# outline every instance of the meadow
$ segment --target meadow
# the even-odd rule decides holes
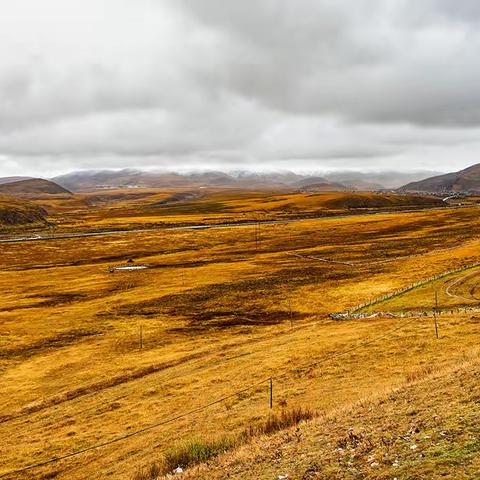
[[[95,209],[79,206],[63,211],[59,200],[50,201],[50,219],[59,231],[153,225],[158,226],[237,222],[231,227],[127,232],[110,236],[71,238],[0,244],[0,392],[0,478],[132,479],[163,457],[166,451],[186,441],[234,440],[248,428],[262,425],[270,413],[301,407],[321,414],[391,390],[428,365],[448,369],[478,344],[480,321],[469,312],[443,315],[441,339],[436,339],[431,319],[419,316],[402,319],[384,316],[335,322],[330,315],[430,276],[480,261],[480,221],[478,207],[370,214],[380,200],[338,204],[338,194],[306,196],[247,194],[192,199],[191,203],[170,205],[171,191],[135,198],[102,201],[95,192]],[[308,219],[289,223],[242,225],[241,220],[292,219],[304,216]],[[388,202],[380,207],[396,210],[412,203],[403,199]],[[111,271],[118,266],[148,266],[143,270]],[[166,207],[153,215],[152,196]],[[14,471],[64,456],[68,457],[16,473]],[[273,383],[273,410],[270,406],[270,377]],[[356,215],[336,217],[354,208]]]

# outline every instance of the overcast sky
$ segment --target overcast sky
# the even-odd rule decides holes
[[[480,161],[480,0],[41,0],[0,0],[0,175],[49,175],[87,168],[158,167],[170,170],[195,168],[315,171],[341,169],[454,171]]]

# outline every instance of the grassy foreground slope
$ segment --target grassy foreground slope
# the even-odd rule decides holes
[[[478,351],[467,356],[454,367],[437,371],[427,368],[410,377],[404,386],[374,399],[365,400],[346,408],[341,408],[325,416],[269,437],[262,437],[240,449],[187,472],[182,478],[186,480],[255,479],[372,479],[480,479],[480,359]]]

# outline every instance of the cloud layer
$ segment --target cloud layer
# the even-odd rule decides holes
[[[426,0],[419,2],[412,0],[299,0],[245,0],[236,3],[223,0],[45,0],[41,2],[0,0],[0,175],[61,173],[70,169],[137,166],[167,168],[235,168],[316,170],[335,169],[458,169],[478,161],[480,150],[480,63],[480,3],[475,0]]]

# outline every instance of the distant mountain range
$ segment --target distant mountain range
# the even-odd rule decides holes
[[[171,187],[190,188],[205,186],[210,187],[264,188],[277,188],[281,187],[300,188],[307,184],[322,183],[330,186],[333,191],[340,187],[334,182],[330,182],[324,178],[313,177],[298,175],[290,172],[269,174],[248,172],[238,172],[233,174],[217,171],[211,171],[181,174],[170,172],[148,172],[137,170],[126,169],[118,171],[92,171],[74,172],[51,179],[65,188],[74,191],[81,191],[96,190],[104,188],[167,188]],[[341,190],[345,188],[340,186]]]
[[[396,189],[407,183],[424,179],[440,173],[429,171],[418,171],[409,173],[394,171],[372,172],[351,172],[347,171],[343,172],[340,171],[324,175],[327,180],[340,183],[348,187],[360,190],[371,190]]]
[[[420,172],[407,174],[399,172],[366,173],[356,172],[340,172],[321,175],[302,175],[291,172],[260,173],[248,171],[242,171],[230,173],[211,171],[196,173],[150,172],[128,169],[113,171],[109,170],[99,171],[79,171],[56,177],[51,180],[71,191],[90,191],[105,188],[132,188],[136,187],[155,188],[164,188],[173,187],[188,188],[204,186],[219,187],[255,188],[285,188],[312,191],[374,190],[389,189],[395,189],[408,182],[425,178],[436,172]]]
[[[466,192],[480,192],[480,164],[477,164],[460,171],[431,177],[423,180],[409,183],[398,190],[409,192],[445,193]]]
[[[405,173],[392,171],[388,172],[369,173],[348,171],[322,174],[299,174],[287,171],[266,173],[247,171],[228,172],[208,171],[191,173],[155,172],[131,169],[121,170],[93,170],[72,172],[49,180],[26,177],[10,177],[0,178],[0,193],[19,195],[50,194],[68,194],[72,192],[83,192],[119,188],[169,188],[188,189],[204,187],[224,187],[244,189],[287,189],[291,191],[317,192],[328,191],[348,191],[353,190],[366,191],[393,190],[405,185],[402,189],[412,189],[412,191],[436,191],[437,180],[433,180],[432,190],[423,187],[424,183],[433,179],[418,181],[432,176],[432,172]],[[448,181],[457,178],[457,174],[448,174],[432,178],[440,180],[438,184],[442,190],[447,190]]]

